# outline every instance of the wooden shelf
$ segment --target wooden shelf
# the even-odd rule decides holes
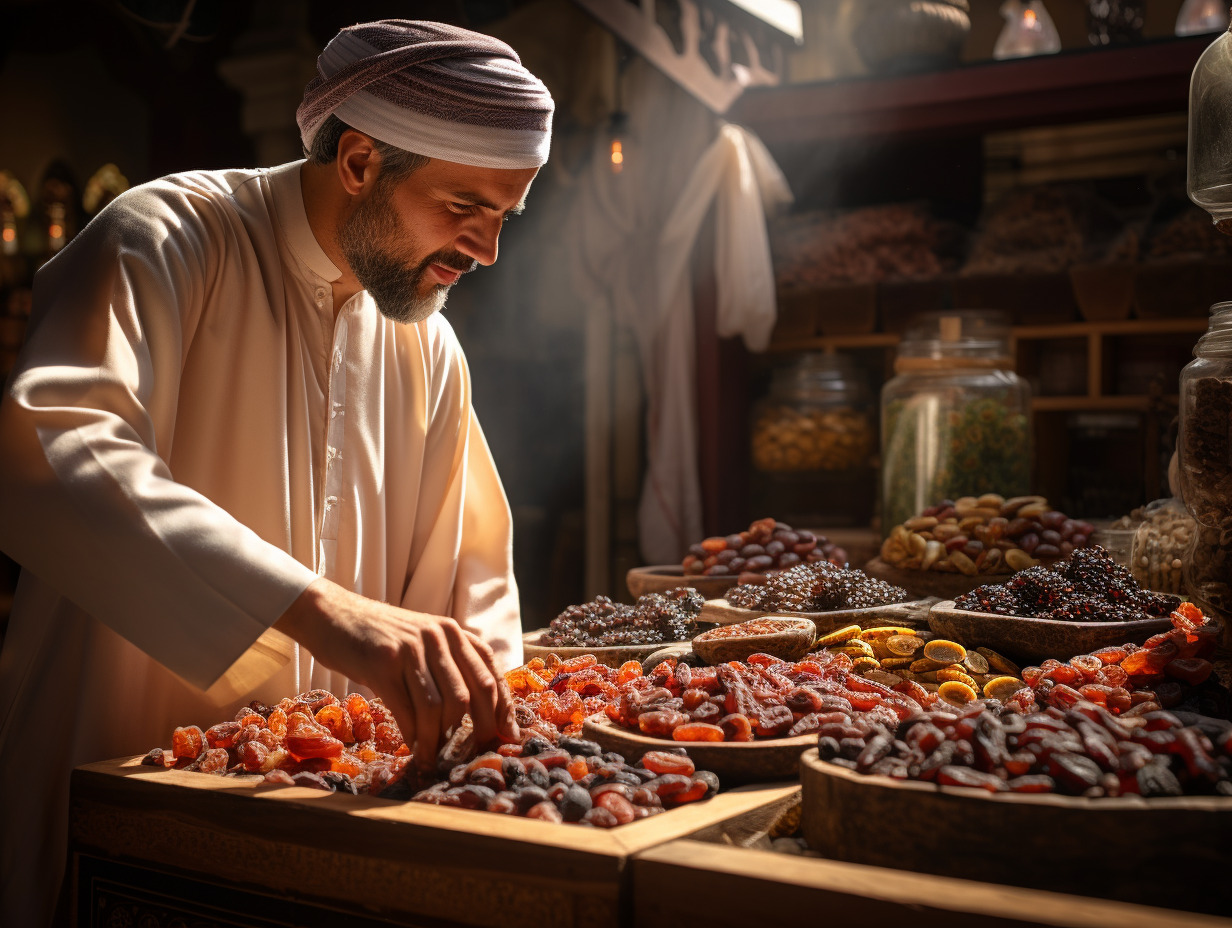
[[[1097,339],[1110,336],[1133,336],[1194,333],[1199,334],[1206,331],[1209,322],[1206,318],[1194,316],[1172,318],[1119,320],[1103,322],[1078,322],[1043,325],[1015,326],[1010,329],[1012,342],[1041,341],[1071,338]],[[855,335],[831,336],[818,336],[771,342],[766,353],[782,353],[804,351],[830,351],[860,349],[895,348],[901,339],[897,333],[871,333]]]
[[[1124,411],[1141,412],[1160,402],[1176,405],[1178,401],[1177,395],[1155,397],[1138,395],[1134,396],[1032,396],[1031,407],[1034,412],[1101,412]]]
[[[768,144],[803,142],[813,143],[883,136],[981,135],[994,131],[1095,119],[1107,119],[1187,109],[1190,74],[1203,50],[1217,36],[1205,35],[1186,38],[1168,38],[1129,47],[1075,50],[1052,55],[998,62],[979,62],[944,71],[889,78],[874,77],[756,89],[745,92],[732,111],[731,120],[755,131]]]

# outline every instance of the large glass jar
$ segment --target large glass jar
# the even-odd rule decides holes
[[[867,525],[871,517],[875,493],[874,460],[876,441],[875,410],[866,375],[849,356],[833,353],[808,353],[773,371],[768,394],[753,407],[751,427],[751,458],[755,474],[754,501],[761,508],[795,524]]]
[[[1203,610],[1223,620],[1225,646],[1229,641],[1229,621],[1232,617],[1232,302],[1213,305],[1208,330],[1198,341],[1194,351],[1195,359],[1184,368],[1180,376],[1180,431],[1178,441],[1179,474],[1182,499],[1197,525],[1184,565],[1184,580],[1190,596]]]
[[[884,385],[881,396],[882,422],[882,532],[887,535],[893,527],[942,500],[997,492],[1007,497],[1029,493],[1031,468],[1030,393],[1027,383],[1012,371],[1009,324],[1002,314],[967,311],[926,314],[905,333],[895,360],[895,377]]]
[[[1221,231],[1232,232],[1232,131],[1228,131],[1232,123],[1232,33],[1226,32],[1209,45],[1198,60],[1191,78],[1189,102],[1188,189],[1192,201],[1208,211]]]

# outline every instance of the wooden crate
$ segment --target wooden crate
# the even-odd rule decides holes
[[[627,861],[633,854],[724,821],[778,816],[778,809],[798,801],[799,785],[739,789],[609,831],[408,802],[404,803],[295,787],[267,788],[254,779],[226,778],[141,766],[137,757],[87,765],[73,771],[69,863],[79,926],[173,923],[268,926],[319,924],[335,926],[410,925],[501,925],[505,928],[566,928],[570,926],[614,926],[628,923]]]
[[[1232,846],[1232,798],[1216,796],[1096,799],[1050,794],[1006,794],[863,774],[819,761],[816,748],[801,756],[802,806],[801,831],[812,849],[833,860],[1087,896],[1222,915],[1232,914]]]
[[[1035,925],[1081,928],[1231,928],[1232,919],[867,866],[726,845],[683,838],[636,854],[632,862],[632,922],[640,928],[674,928],[686,924],[714,928],[804,924],[875,926],[899,925],[914,928],[986,928]]]

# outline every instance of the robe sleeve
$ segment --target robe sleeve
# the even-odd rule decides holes
[[[424,476],[415,536],[428,540],[413,549],[403,607],[452,616],[465,628],[480,636],[493,648],[499,666],[506,670],[522,663],[521,617],[513,564],[511,512],[496,466],[471,403],[471,384],[465,358],[451,327],[437,314],[425,324],[432,333],[428,341],[431,358]]]
[[[219,270],[228,237],[237,235],[211,199],[168,184],[153,184],[120,196],[36,276],[30,333],[0,407],[0,546],[26,569],[171,670],[203,690],[221,677],[264,634],[266,666],[290,656],[289,640],[269,628],[316,576],[312,570],[260,537],[201,494],[177,482],[167,466],[182,368],[209,282]]]

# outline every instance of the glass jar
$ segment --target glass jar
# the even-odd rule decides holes
[[[1188,190],[1190,200],[1210,213],[1220,231],[1232,232],[1232,132],[1228,128],[1232,121],[1232,33],[1226,32],[1211,43],[1201,55],[1192,74],[1189,99]]]
[[[871,398],[866,379],[850,358],[844,355],[812,353],[774,371],[768,395],[754,407],[751,444],[753,466],[763,473],[815,471],[840,471],[868,466],[873,453],[875,437]]]
[[[791,524],[836,527],[867,526],[871,521],[876,495],[875,455],[876,451],[875,408],[865,373],[848,355],[811,353],[773,371],[769,393],[753,407],[751,425],[752,501],[758,512],[772,513]]]
[[[1178,459],[1181,496],[1196,525],[1183,567],[1185,585],[1191,597],[1204,611],[1223,621],[1225,646],[1229,642],[1229,621],[1232,617],[1232,301],[1213,305],[1207,332],[1196,342],[1193,359],[1180,374],[1180,430],[1178,438]]]
[[[1029,385],[1012,370],[1009,324],[1003,314],[963,311],[926,314],[905,333],[895,359],[896,376],[884,385],[881,396],[882,532],[887,536],[892,528],[942,500],[997,492],[1007,497],[1029,493],[1031,460]]]

